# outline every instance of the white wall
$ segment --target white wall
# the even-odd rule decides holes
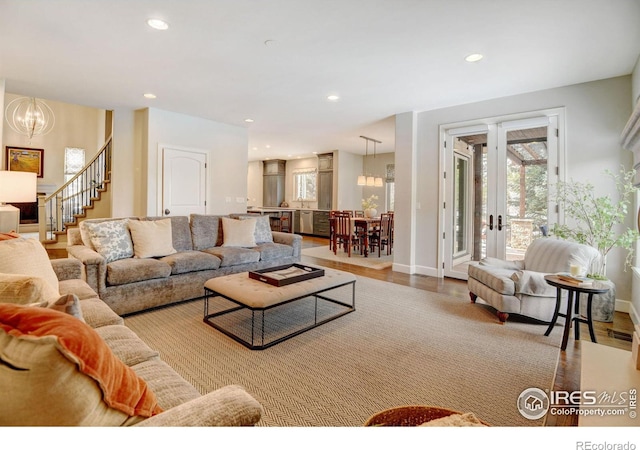
[[[640,55],[633,70],[632,77],[632,95],[631,99],[632,105],[632,109],[640,100]]]
[[[342,210],[358,210],[362,209],[361,201],[363,197],[363,187],[357,185],[357,177],[362,174],[363,166],[363,156],[344,151],[334,151],[334,172],[333,179],[334,183],[333,190],[333,209]]]
[[[0,108],[0,148],[2,155],[0,155],[0,170],[4,170],[5,166],[5,160],[4,162],[5,155],[4,146],[2,141],[3,139],[3,135],[4,115],[5,107],[6,109],[4,98],[5,100],[5,79],[0,78],[0,105],[2,105],[2,108]]]
[[[76,147],[85,149],[87,162],[94,156],[104,143],[104,129],[105,111],[100,109],[43,99],[53,110],[55,117],[55,125],[49,133],[43,136],[35,136],[31,139],[14,131],[7,125],[0,128],[2,140],[2,169],[6,168],[6,146],[22,147],[44,149],[43,157],[44,169],[43,178],[38,178],[38,185],[52,185],[57,188],[64,184],[64,153],[65,147]],[[6,92],[1,102],[3,112],[10,101],[23,96]]]
[[[247,207],[258,207],[263,206],[263,161],[250,161],[248,164],[247,178],[248,186],[247,194],[248,198]]]
[[[412,273],[433,274],[439,264],[438,251],[441,241],[438,231],[441,209],[438,203],[439,193],[439,125],[470,120],[559,107],[566,107],[566,120],[567,178],[593,182],[597,192],[614,192],[613,187],[603,175],[605,168],[616,172],[622,163],[628,171],[632,166],[632,154],[622,149],[619,142],[621,132],[630,114],[631,76],[621,77],[513,96],[437,110],[417,113],[417,141],[416,162],[414,166],[410,166],[413,150],[411,144],[412,126],[396,126],[396,141],[403,141],[408,144],[396,145],[396,229],[400,231],[396,237],[394,266],[405,267]],[[630,299],[631,270],[624,271],[624,253],[614,248],[608,260],[608,276],[616,283],[618,299]],[[411,211],[415,211],[415,224],[410,228],[420,231],[415,233],[415,245],[411,244],[411,234],[407,232],[405,221],[411,222]],[[411,169],[416,169],[416,186],[414,192]],[[630,217],[626,226],[635,226],[634,218]],[[407,196],[411,196],[416,205],[407,204]]]
[[[248,152],[248,133],[245,128],[223,124],[209,120],[151,108],[148,110],[147,125],[148,130],[146,146],[143,150],[143,159],[146,163],[146,182],[147,190],[145,215],[160,215],[157,207],[159,183],[158,170],[158,152],[164,145],[176,148],[201,150],[208,153],[207,214],[224,214],[246,211]],[[239,198],[243,202],[236,202]]]

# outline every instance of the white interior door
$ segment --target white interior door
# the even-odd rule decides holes
[[[166,148],[162,148],[162,188],[161,215],[186,216],[193,213],[200,214],[206,214],[206,180],[207,154],[203,152]]]

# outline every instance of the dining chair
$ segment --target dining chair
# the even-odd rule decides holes
[[[386,254],[389,255],[392,253],[392,245],[393,215],[388,213],[382,213],[380,217],[380,225],[374,228],[369,237],[369,246],[370,252],[373,252],[376,247],[378,251],[378,257],[382,256],[380,251],[386,249]]]
[[[354,213],[354,217],[364,217],[364,210],[355,210]]]
[[[335,237],[335,230],[336,226],[335,215],[341,212],[336,210],[331,210],[329,213],[329,246],[330,251],[333,250]]]
[[[353,235],[351,216],[347,213],[339,212],[334,215],[335,225],[335,231],[333,239],[333,250],[336,255],[339,247],[342,246],[350,258],[351,255]]]

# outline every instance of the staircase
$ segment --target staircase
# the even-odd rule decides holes
[[[112,154],[112,137],[109,137],[96,156],[78,173],[74,177],[53,193],[47,197],[42,196],[38,198],[39,218],[39,238],[52,258],[66,257],[67,237],[66,239],[67,229],[78,226],[84,219],[111,217],[110,181]]]

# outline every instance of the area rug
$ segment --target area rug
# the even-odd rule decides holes
[[[374,254],[371,254],[367,257],[365,257],[358,252],[352,252],[351,257],[343,251],[339,251],[334,255],[333,251],[329,249],[329,246],[321,246],[317,247],[306,248],[301,251],[302,255],[326,260],[365,267],[373,269],[379,270],[391,267],[393,263],[393,255],[386,255],[386,251],[381,253],[380,257],[377,256],[377,249]]]
[[[514,321],[500,326],[493,311],[484,306],[460,299],[359,276],[356,283],[356,311],[265,350],[252,351],[202,322],[203,304],[201,299],[127,317],[124,322],[153,348],[159,351],[162,358],[203,394],[229,384],[240,384],[264,406],[264,414],[259,426],[361,426],[372,414],[388,408],[404,405],[431,405],[475,414],[493,426],[543,426],[543,419],[533,421],[523,418],[516,408],[517,398],[525,388],[551,389],[558,358],[562,327],[556,327],[550,337],[544,337],[546,326]]]

